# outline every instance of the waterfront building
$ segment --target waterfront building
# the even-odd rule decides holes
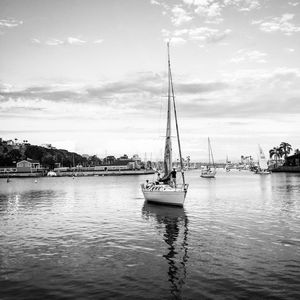
[[[55,149],[57,148],[51,145],[53,144],[42,144],[41,147],[43,147],[47,149]]]
[[[11,146],[15,145],[15,142],[12,140],[7,140],[6,143],[7,145]]]
[[[17,172],[37,172],[41,167],[39,161],[28,158],[27,160],[23,160],[17,163]]]
[[[17,168],[16,167],[8,166],[4,166],[0,167],[0,173],[12,173],[17,172]]]

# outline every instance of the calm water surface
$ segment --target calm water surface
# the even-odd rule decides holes
[[[246,171],[219,172],[216,179],[201,179],[198,171],[188,171],[186,176],[190,186],[184,208],[169,207],[145,204],[139,184],[151,176],[58,178],[40,178],[36,184],[33,179],[14,179],[9,183],[0,178],[0,299],[296,299],[300,297],[300,174],[274,174],[267,176],[259,176]]]

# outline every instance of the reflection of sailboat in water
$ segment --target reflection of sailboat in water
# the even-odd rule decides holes
[[[154,219],[157,223],[156,229],[158,229],[160,233],[163,225],[164,229],[163,239],[167,245],[167,252],[162,255],[167,261],[169,266],[168,271],[168,280],[171,284],[170,291],[173,296],[177,298],[181,298],[181,291],[186,279],[186,265],[188,258],[188,245],[187,241],[188,229],[188,219],[183,208],[181,207],[173,207],[159,206],[145,202],[142,210],[143,216],[146,220]]]

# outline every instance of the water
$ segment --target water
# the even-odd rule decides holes
[[[199,171],[188,171],[186,176],[190,186],[184,208],[168,207],[145,204],[138,184],[151,176],[56,178],[40,178],[36,184],[33,179],[14,179],[8,184],[4,178],[0,180],[0,299],[250,299],[300,299],[300,174],[276,174],[261,176],[245,171],[218,172],[216,179],[204,179],[199,177]]]

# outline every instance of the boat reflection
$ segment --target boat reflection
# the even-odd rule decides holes
[[[188,218],[185,213],[184,208],[180,207],[165,206],[152,204],[145,202],[142,210],[143,218],[149,221],[155,221],[155,227],[159,235],[163,234],[163,239],[167,245],[166,253],[162,255],[167,261],[168,265],[168,280],[171,284],[170,291],[173,296],[180,299],[183,285],[185,284],[186,276],[186,265],[188,258],[188,243],[187,239],[188,233]]]

